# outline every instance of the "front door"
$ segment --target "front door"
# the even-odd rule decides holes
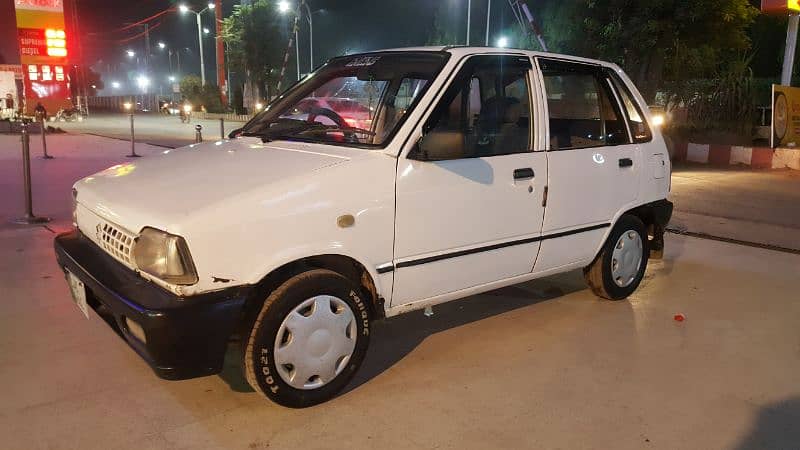
[[[439,296],[531,272],[538,251],[543,215],[542,196],[547,174],[546,154],[533,151],[530,63],[528,57],[507,55],[482,55],[469,58],[462,66],[423,126],[423,138],[408,157],[401,157],[398,162],[394,268],[396,272],[392,300],[392,307]]]

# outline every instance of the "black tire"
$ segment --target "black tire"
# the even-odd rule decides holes
[[[641,220],[634,216],[626,214],[620,217],[600,252],[592,263],[584,269],[583,273],[587,283],[596,296],[611,300],[621,300],[627,298],[637,289],[643,278],[646,270],[649,254],[649,247],[648,238],[645,227]],[[622,235],[630,231],[638,233],[642,244],[641,264],[632,282],[624,287],[617,284],[612,275],[613,250]]]
[[[245,347],[243,352],[245,376],[248,382],[255,390],[274,402],[287,407],[300,408],[312,406],[326,401],[334,397],[346,386],[362,363],[369,344],[370,314],[368,306],[361,296],[359,289],[350,280],[338,273],[323,269],[315,269],[297,275],[289,279],[268,295],[244,343]],[[349,306],[355,318],[357,333],[355,348],[345,368],[328,383],[316,389],[300,389],[290,386],[279,373],[273,355],[276,336],[284,319],[293,309],[308,299],[319,295],[329,295],[339,298]]]

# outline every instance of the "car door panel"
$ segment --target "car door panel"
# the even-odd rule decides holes
[[[415,147],[414,157],[401,157],[398,161],[396,189],[395,251],[395,279],[391,305],[393,307],[516,276],[530,273],[538,253],[544,209],[542,202],[548,169],[545,152],[532,152],[531,83],[530,60],[526,57],[503,55],[481,55],[469,59],[463,63],[422,128],[427,134],[423,139],[439,142],[436,155],[428,155],[428,145]]]

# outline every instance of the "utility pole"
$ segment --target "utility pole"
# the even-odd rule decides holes
[[[149,23],[145,22],[143,26],[144,26],[145,41],[145,56],[144,58],[145,74],[149,74],[149,70],[150,54],[151,50],[150,46]]]
[[[227,106],[228,102],[227,93],[226,94],[228,80],[226,80],[225,66],[224,45],[222,34],[222,0],[215,0],[215,6],[214,11],[215,15],[216,45],[216,56],[217,82],[220,92],[220,96],[223,106]]]

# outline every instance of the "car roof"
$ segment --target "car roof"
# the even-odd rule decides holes
[[[458,57],[485,54],[495,54],[499,53],[524,55],[532,57],[543,57],[561,59],[605,66],[618,70],[620,69],[616,64],[605,61],[563,54],[510,48],[489,47],[467,46],[422,46],[416,47],[393,48],[364,53],[395,52],[417,52],[421,51],[438,52],[446,52]]]

